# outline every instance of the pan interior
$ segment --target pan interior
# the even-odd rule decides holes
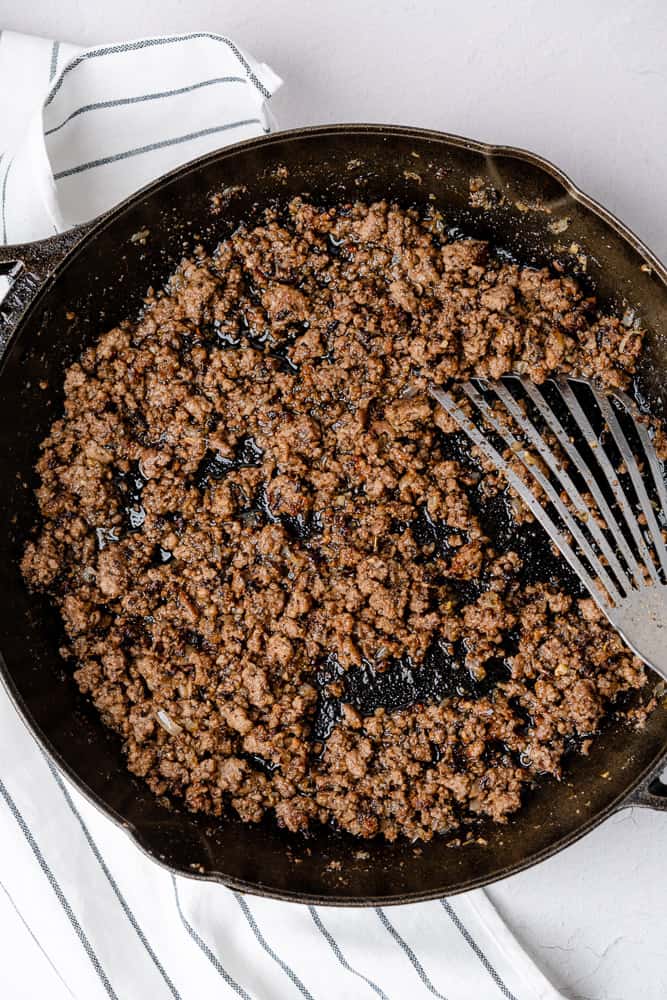
[[[603,308],[620,314],[632,307],[651,332],[634,390],[652,412],[664,417],[667,394],[667,291],[661,272],[609,222],[571,195],[562,179],[534,160],[433,134],[403,129],[345,126],[269,138],[212,155],[166,178],[115,212],[86,239],[37,298],[14,337],[0,373],[0,458],[4,472],[0,487],[10,523],[0,540],[0,596],[4,608],[0,631],[5,676],[18,703],[48,747],[96,800],[133,831],[142,848],[182,873],[218,878],[247,890],[305,900],[373,904],[449,894],[511,873],[569,842],[611,810],[667,746],[667,711],[660,706],[641,733],[613,723],[596,741],[590,756],[572,759],[564,782],[544,781],[508,825],[485,830],[485,842],[458,850],[437,839],[429,844],[362,842],[321,827],[307,837],[282,832],[271,822],[249,827],[231,816],[219,821],[164,806],[126,771],[118,739],[106,729],[76,688],[57,652],[62,636],[59,620],[47,603],[27,594],[18,565],[23,544],[37,516],[32,490],[38,446],[62,404],[62,370],[100,333],[140,309],[147,287],[160,288],[183,255],[200,242],[210,251],[242,221],[252,222],[269,200],[283,205],[298,193],[319,202],[387,199],[423,210],[435,204],[461,233],[489,240],[525,263],[539,266],[557,258],[596,293]],[[485,195],[471,199],[471,184]]]

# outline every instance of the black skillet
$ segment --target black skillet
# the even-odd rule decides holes
[[[663,415],[667,396],[667,272],[660,262],[615,218],[575,188],[559,170],[532,154],[427,131],[390,126],[345,125],[296,131],[250,141],[201,158],[159,180],[93,224],[36,244],[1,249],[0,262],[16,279],[0,310],[0,326],[5,352],[0,373],[0,490],[8,522],[0,537],[0,666],[4,682],[20,713],[43,747],[89,799],[126,831],[147,854],[177,873],[219,881],[245,891],[306,902],[371,905],[423,900],[484,885],[551,856],[621,808],[637,804],[667,810],[667,787],[658,779],[667,755],[667,708],[661,704],[640,733],[613,722],[596,741],[591,756],[571,759],[564,782],[544,781],[508,825],[485,830],[487,843],[457,849],[438,839],[416,851],[410,843],[361,842],[322,827],[306,839],[279,830],[270,822],[250,827],[231,817],[219,821],[163,806],[125,769],[118,739],[106,729],[78,691],[58,655],[62,629],[50,606],[26,592],[18,566],[22,545],[36,519],[32,471],[39,443],[62,403],[62,370],[102,331],[139,310],[148,286],[160,287],[184,252],[200,241],[210,248],[270,200],[285,202],[297,192],[322,201],[391,198],[406,206],[435,204],[461,233],[487,238],[525,263],[540,264],[558,259],[595,289],[602,306],[622,313],[631,304],[651,331],[635,391],[654,411]],[[220,210],[212,215],[212,198]]]

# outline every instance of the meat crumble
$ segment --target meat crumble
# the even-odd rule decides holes
[[[269,813],[292,832],[323,822],[362,837],[424,839],[465,829],[483,816],[502,823],[520,805],[523,792],[542,774],[560,775],[566,750],[587,750],[604,716],[646,681],[643,668],[588,599],[498,474],[476,462],[456,429],[427,395],[427,384],[521,371],[539,383],[555,372],[595,376],[609,386],[626,386],[641,348],[642,333],[605,314],[573,278],[513,263],[480,240],[449,237],[442,219],[382,203],[319,207],[296,199],[284,214],[268,211],[263,225],[240,229],[209,257],[202,249],[181,264],[163,293],[149,295],[140,317],[103,334],[66,373],[64,411],[42,444],[37,495],[43,523],[25,549],[22,569],[30,587],[48,593],[61,613],[76,682],[122,739],[129,769],[154,791],[216,816],[231,808],[250,823]]]

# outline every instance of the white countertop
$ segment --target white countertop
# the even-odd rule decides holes
[[[328,4],[311,0],[118,0],[110,4],[77,0],[0,0],[0,27],[81,43],[116,41],[140,35],[204,29],[231,35],[260,59],[269,63],[287,83],[271,105],[282,127],[337,121],[376,121],[408,123],[528,148],[556,162],[582,187],[628,223],[662,259],[667,259],[667,117],[666,113],[667,17],[662,0],[560,0],[559,4],[527,0],[467,3],[391,0],[341,0]],[[504,917],[558,988],[571,1000],[663,1000],[667,992],[667,814],[628,809],[555,858],[489,889]]]

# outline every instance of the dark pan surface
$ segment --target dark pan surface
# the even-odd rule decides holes
[[[377,126],[340,126],[285,134],[232,147],[191,164],[155,184],[109,215],[78,245],[38,295],[11,342],[0,375],[0,495],[10,523],[0,536],[0,641],[6,685],[39,739],[82,790],[115,820],[125,826],[145,852],[179,873],[219,880],[240,889],[309,902],[370,905],[424,899],[461,891],[518,871],[567,845],[615,810],[667,750],[667,709],[658,708],[641,734],[613,724],[596,742],[590,757],[573,759],[565,782],[546,781],[507,826],[486,829],[487,843],[456,850],[440,839],[425,845],[367,843],[320,828],[307,839],[282,832],[270,823],[250,827],[231,817],[219,821],[164,807],[125,769],[118,739],[106,730],[69,677],[57,653],[62,631],[54,611],[26,592],[18,566],[22,545],[36,517],[33,469],[39,443],[62,403],[62,371],[96,335],[139,309],[148,286],[160,287],[182,255],[200,241],[210,249],[271,198],[283,203],[296,193],[324,201],[387,198],[424,208],[433,201],[463,234],[487,238],[525,263],[543,264],[559,256],[571,272],[582,272],[604,307],[622,311],[631,303],[652,331],[637,389],[655,411],[663,413],[667,394],[667,287],[663,268],[618,223],[573,188],[556,169],[527,154],[417,130]],[[485,208],[470,207],[470,178],[481,177],[489,190]],[[131,238],[147,229],[145,244]],[[210,214],[214,195],[221,211]]]

